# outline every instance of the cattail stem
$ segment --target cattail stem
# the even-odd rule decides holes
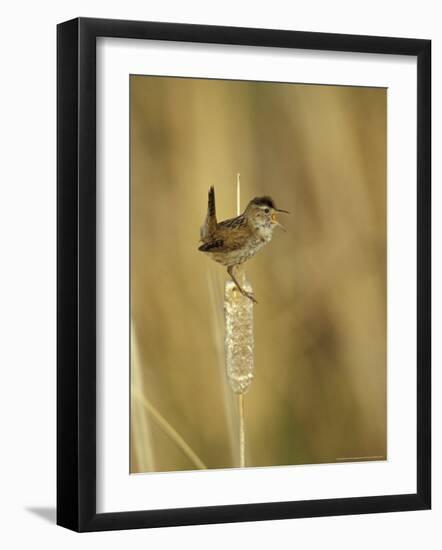
[[[244,395],[248,391],[254,375],[253,347],[253,302],[247,297],[241,294],[233,281],[227,281],[225,285],[224,307],[225,317],[225,336],[226,370],[227,376],[231,389],[238,397],[238,423],[239,467],[245,467],[245,447],[246,443],[245,434],[244,399]],[[244,271],[241,266],[236,266],[236,275],[242,287],[249,292],[253,291],[250,283],[246,280]],[[236,191],[237,213],[240,216],[240,174],[237,173]]]
[[[239,454],[239,465],[241,468],[245,467],[245,437],[244,414],[244,394],[239,394],[238,397],[239,421],[239,449],[240,453]]]
[[[232,279],[225,282],[224,297],[225,343],[225,360],[227,379],[232,390],[238,397],[238,419],[239,467],[245,467],[245,448],[246,444],[244,408],[244,396],[250,388],[254,375],[254,365],[253,352],[254,346],[253,323],[253,301],[238,290],[237,286]],[[252,286],[246,279],[243,266],[236,266],[235,275],[245,292],[252,292]],[[238,172],[237,177],[236,197],[237,201],[237,213],[240,214],[240,175]]]

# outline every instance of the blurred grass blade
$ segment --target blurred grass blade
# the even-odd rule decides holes
[[[151,429],[149,419],[139,401],[132,400],[131,405],[131,438],[132,442],[131,465],[131,471],[155,471],[155,467],[153,446]],[[143,391],[144,389],[142,366],[135,325],[132,320],[131,325],[131,382],[132,386],[139,388]]]
[[[155,421],[160,428],[184,453],[195,466],[199,469],[207,469],[207,467],[204,463],[186,442],[178,433],[146,398],[145,396],[141,394],[137,388],[132,387],[132,396],[141,403]]]

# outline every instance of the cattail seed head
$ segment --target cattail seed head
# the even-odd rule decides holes
[[[225,285],[224,310],[225,318],[225,350],[226,370],[228,381],[233,392],[237,394],[245,394],[249,389],[254,376],[254,366],[253,351],[254,347],[253,328],[253,302],[241,293],[233,281],[227,281]],[[241,286],[248,292],[252,292],[252,288],[249,282],[243,279]]]

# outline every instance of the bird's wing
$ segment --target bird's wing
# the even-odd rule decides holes
[[[205,252],[227,252],[243,248],[247,243],[250,237],[250,231],[247,225],[242,222],[239,218],[232,218],[234,219],[224,221],[219,224],[216,231],[216,234],[213,239],[207,241],[199,247],[199,250]]]
[[[241,215],[234,218],[227,219],[219,223],[218,227],[222,230],[226,229],[227,230],[241,229],[242,230],[247,227],[247,221],[245,217],[246,216]]]

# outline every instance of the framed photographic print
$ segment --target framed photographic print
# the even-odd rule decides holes
[[[430,238],[431,45],[429,40],[81,18],[58,25],[58,244],[57,523],[76,532],[428,509],[431,505]]]

